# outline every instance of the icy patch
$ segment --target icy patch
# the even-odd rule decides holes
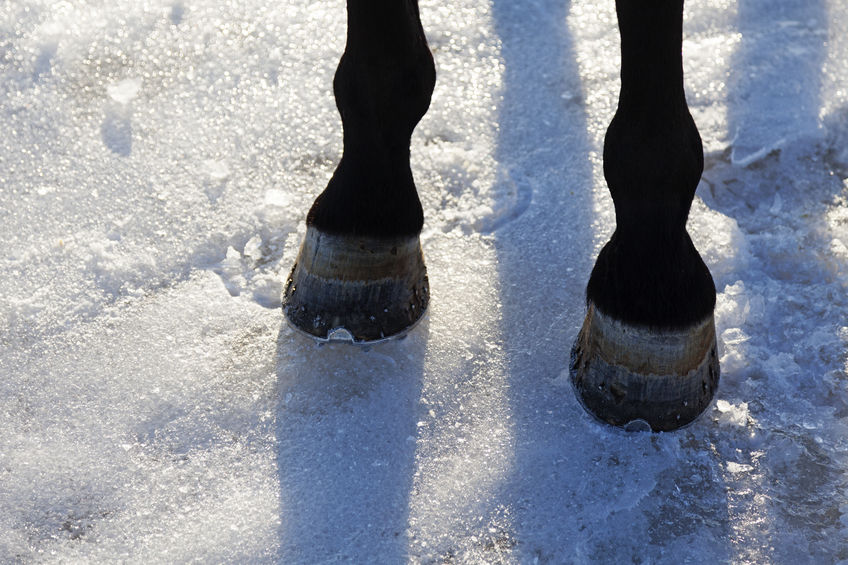
[[[754,468],[752,465],[742,464],[734,462],[727,462],[726,466],[729,473],[734,474],[748,473],[754,470]]]
[[[264,200],[265,206],[271,206],[284,207],[289,205],[291,200],[289,196],[284,191],[276,189],[272,189],[265,192]]]
[[[412,138],[412,168],[427,216],[424,241],[432,292],[430,316],[405,339],[364,350],[343,344],[316,345],[283,324],[278,298],[303,236],[303,217],[338,163],[343,137],[330,85],[344,42],[343,1],[225,2],[44,2],[0,2],[0,210],[4,251],[0,257],[0,480],[0,562],[265,562],[662,563],[681,555],[706,562],[829,563],[846,559],[846,361],[848,304],[845,122],[848,12],[845,3],[711,0],[687,3],[684,51],[688,97],[707,150],[706,172],[687,227],[715,277],[722,378],[714,410],[676,434],[625,434],[585,418],[562,373],[581,318],[594,241],[606,242],[614,220],[602,173],[601,146],[618,94],[618,41],[614,2],[421,2],[421,13],[440,76],[430,109]],[[783,139],[780,150],[743,165]]]
[[[261,260],[263,256],[262,245],[262,239],[259,235],[254,235],[244,245],[243,255],[245,258],[250,257],[255,263]]]
[[[336,328],[328,332],[327,337],[327,341],[334,341],[352,343],[354,342],[354,338],[352,334],[349,330],[339,327],[341,328]]]
[[[765,310],[765,300],[762,295],[748,291],[744,282],[740,280],[731,285],[726,285],[722,292],[718,295],[715,313],[717,327],[723,331],[730,328],[737,328],[751,322],[759,321]],[[737,342],[745,341],[742,339]]]
[[[222,277],[225,285],[232,296],[240,296],[242,289],[248,284],[243,273],[243,256],[235,249],[230,246],[227,250],[225,259],[222,260],[214,270],[218,274]]]
[[[787,138],[782,138],[775,141],[766,146],[757,148],[753,148],[741,146],[736,142],[739,136],[738,132],[736,138],[732,141],[733,147],[730,160],[734,166],[743,167],[747,167],[754,164],[773,153],[780,150],[787,142]]]
[[[202,161],[202,167],[205,174],[213,181],[224,181],[230,176],[231,172],[226,162],[210,159]]]
[[[845,274],[846,279],[848,279],[848,261],[848,179],[845,183],[846,188],[844,192],[845,196],[835,199],[833,205],[829,207],[826,219],[832,234],[831,251],[837,259],[843,260],[839,266],[841,271]]]
[[[699,253],[709,268],[714,280],[719,287],[732,281],[747,269],[751,258],[750,245],[735,219],[707,206],[702,198],[696,195],[691,208],[687,228]],[[698,192],[702,194],[709,189],[702,183]]]
[[[735,72],[731,80],[732,96],[729,105],[729,129],[734,132],[731,161],[735,166],[746,167],[753,166],[773,152],[779,150],[803,136],[821,137],[819,116],[822,63],[827,59],[827,40],[828,30],[824,27],[828,9],[824,3],[787,3],[762,12],[755,3],[738,6],[738,27],[741,33],[741,41],[734,54],[730,68],[744,69],[744,72]]]
[[[218,274],[231,296],[238,297],[245,293],[263,307],[275,309],[281,307],[283,280],[281,258],[276,257],[280,244],[266,244],[260,236],[255,235],[244,244],[243,253],[232,246],[227,247],[225,258],[212,267],[212,271]],[[266,252],[274,254],[268,256]]]
[[[116,83],[110,84],[107,88],[107,93],[110,98],[122,105],[126,105],[136,98],[142,86],[142,79],[138,78],[128,78]]]
[[[225,293],[215,292],[215,277],[207,273],[178,288],[164,291],[143,304],[114,308],[98,320],[51,341],[49,349],[39,349],[39,364],[16,356],[15,367],[26,379],[2,384],[6,432],[1,444],[6,472],[4,496],[0,498],[5,534],[0,550],[4,562],[16,555],[54,554],[82,561],[107,559],[130,552],[145,562],[165,562],[174,559],[176,545],[195,558],[214,561],[243,561],[275,547],[276,494],[273,473],[271,410],[274,404],[273,387],[255,377],[273,369],[275,339],[275,315],[263,320],[261,308],[232,304]]]
[[[743,402],[737,405],[732,404],[726,400],[720,399],[715,404],[716,410],[719,414],[718,422],[722,425],[741,426],[743,427],[748,425],[750,416],[748,409],[748,404]]]
[[[644,433],[651,432],[651,428],[650,424],[646,421],[642,419],[637,419],[629,422],[623,426],[623,429],[628,432],[642,432]]]
[[[782,383],[788,386],[794,386],[794,380],[802,377],[803,371],[796,361],[793,354],[786,352],[781,352],[769,356],[761,365],[766,374],[777,383]]]
[[[483,147],[465,148],[456,143],[439,143],[426,146],[420,153],[429,161],[422,178],[417,183],[423,187],[422,198],[424,204],[434,209],[426,223],[446,233],[457,228],[464,234],[478,232],[489,233],[518,218],[530,205],[533,190],[526,178],[517,184],[508,169],[492,160]]]
[[[718,293],[715,311],[716,329],[719,336],[719,348],[720,364],[723,374],[731,374],[747,368],[750,364],[748,343],[749,337],[744,328],[759,321],[764,313],[765,309],[765,301],[762,295],[748,292],[743,281],[738,281],[732,285],[727,285],[722,292]]]
[[[120,241],[107,240],[93,241],[88,246],[89,255],[87,261],[88,270],[95,278],[102,289],[111,294],[116,295],[141,286],[157,272],[157,261],[151,252],[132,246],[122,245]]]

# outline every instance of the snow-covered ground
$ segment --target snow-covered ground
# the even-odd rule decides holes
[[[688,430],[665,434],[627,433],[599,425],[581,410],[566,375],[569,350],[584,316],[584,290],[595,255],[613,230],[613,211],[600,169],[603,134],[618,99],[618,40],[613,0],[421,0],[421,14],[438,66],[438,83],[432,106],[413,137],[413,169],[427,216],[423,241],[433,294],[429,314],[405,340],[362,349],[341,345],[319,347],[284,325],[279,296],[304,231],[304,214],[329,177],[340,154],[341,128],[329,85],[345,39],[343,0],[77,0],[6,0],[0,4],[0,427],[0,563],[132,562],[329,563],[848,563],[848,85],[848,3],[838,0],[689,0],[684,47],[688,100],[704,141],[707,165],[690,218],[690,233],[716,278],[722,379],[714,406]]]

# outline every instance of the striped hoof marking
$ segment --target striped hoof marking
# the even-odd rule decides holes
[[[283,307],[286,318],[294,328],[321,341],[343,341],[353,343],[373,343],[402,336],[421,319],[428,305],[429,293],[426,270],[418,236],[385,239],[381,238],[327,234],[310,226],[285,289]]]
[[[669,431],[681,428],[693,422],[709,405],[718,386],[719,376],[714,319],[712,315],[687,329],[663,330],[625,324],[602,313],[590,303],[586,318],[571,353],[570,376],[577,398],[588,412],[604,422],[630,430],[649,429],[653,431]]]

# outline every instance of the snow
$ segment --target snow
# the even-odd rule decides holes
[[[479,563],[848,563],[848,88],[848,6],[836,0],[707,0],[687,3],[684,49],[688,101],[705,143],[706,165],[688,228],[715,278],[722,378],[715,403],[692,427],[671,434],[629,433],[601,426],[580,409],[566,377],[569,351],[584,315],[584,290],[595,256],[613,229],[614,215],[601,170],[602,143],[618,94],[618,40],[613,1],[493,0],[420,1],[422,18],[437,62],[438,81],[431,108],[413,136],[412,167],[427,216],[422,241],[430,275],[431,310],[406,339],[365,348],[312,342],[283,323],[279,297],[303,236],[305,212],[331,175],[341,149],[341,128],[330,86],[345,39],[342,0],[77,2],[14,0],[0,5],[0,345],[0,562]]]

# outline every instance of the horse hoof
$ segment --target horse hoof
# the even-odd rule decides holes
[[[328,234],[309,226],[295,265],[286,284],[283,303],[284,314],[293,327],[321,341],[344,341],[352,343],[369,343],[387,340],[404,334],[424,315],[429,297],[427,276],[418,236],[383,238]]]
[[[589,413],[607,423],[630,430],[672,431],[690,424],[708,407],[718,385],[719,376],[714,319],[712,315],[691,327],[678,330],[659,330],[622,323],[602,313],[590,302],[586,319],[571,352],[570,377],[578,399]]]

